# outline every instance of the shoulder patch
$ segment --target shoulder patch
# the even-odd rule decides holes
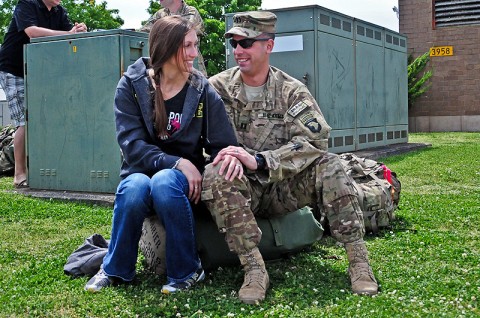
[[[302,100],[288,109],[287,113],[293,117],[295,117],[307,108],[312,106],[312,104],[310,101],[306,100]]]
[[[315,116],[315,114],[311,112],[308,112],[303,115],[299,117],[300,122],[306,127],[313,133],[318,133],[321,131],[322,127]]]

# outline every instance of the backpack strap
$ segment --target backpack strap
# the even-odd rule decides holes
[[[376,234],[377,232],[378,234],[379,230],[377,218],[377,214],[373,214],[370,219],[370,224],[372,232]]]

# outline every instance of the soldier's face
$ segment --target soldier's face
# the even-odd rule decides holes
[[[174,2],[174,0],[161,0],[159,1],[161,6],[167,8],[169,8]]]
[[[237,63],[242,73],[249,76],[254,76],[258,70],[262,70],[269,65],[269,55],[273,47],[273,40],[266,41],[257,41],[253,43],[251,47],[244,48],[241,44],[237,44],[236,48],[234,48],[234,56]],[[235,35],[231,38],[238,42],[246,37]],[[261,38],[262,36],[258,37]]]

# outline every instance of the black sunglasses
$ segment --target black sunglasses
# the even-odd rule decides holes
[[[246,39],[238,40],[230,39],[229,41],[231,45],[233,48],[237,48],[238,43],[242,48],[246,49],[252,47],[253,44],[257,41],[267,41],[270,39],[268,38],[244,38]]]

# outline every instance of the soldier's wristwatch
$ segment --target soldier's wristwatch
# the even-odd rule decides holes
[[[266,160],[264,156],[258,153],[256,154],[255,155],[255,159],[257,163],[257,170],[265,170],[266,166]]]

